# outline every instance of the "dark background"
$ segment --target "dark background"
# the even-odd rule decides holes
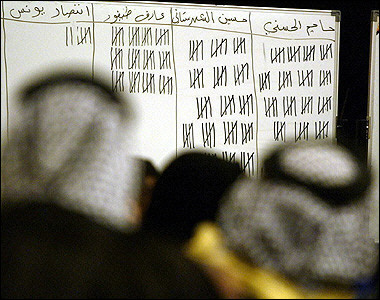
[[[338,97],[338,109],[337,138],[338,142],[355,151],[365,160],[368,150],[366,123],[368,104],[368,80],[369,64],[370,44],[371,10],[379,10],[379,0],[360,0],[356,1],[342,0],[316,0],[312,1],[308,0],[290,0],[284,1],[276,0],[251,0],[222,1],[218,0],[210,1],[206,0],[198,1],[194,0],[188,2],[202,4],[230,5],[263,7],[294,8],[299,9],[341,10],[340,37],[340,43]],[[168,2],[183,2],[181,1],[165,1]]]

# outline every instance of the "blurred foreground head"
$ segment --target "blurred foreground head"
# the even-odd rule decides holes
[[[369,205],[371,200],[369,190],[371,179],[365,164],[361,163],[347,150],[339,146],[330,144],[298,144],[277,149],[267,159],[264,165],[264,176],[261,180],[245,179],[237,182],[227,197],[220,211],[218,220],[226,237],[229,248],[255,266],[284,275],[295,282],[305,287],[340,286],[351,287],[356,283],[373,275],[378,261],[378,249],[369,235]]]
[[[2,197],[8,200],[29,201],[44,201],[52,199],[65,207],[85,213],[100,222],[123,229],[129,226],[129,216],[132,212],[130,206],[137,196],[136,185],[136,169],[133,161],[128,159],[128,131],[129,111],[125,102],[103,85],[80,75],[64,76],[57,75],[48,77],[32,84],[23,91],[21,99],[20,121],[10,134],[11,138],[4,153],[4,165],[2,166],[3,184]]]

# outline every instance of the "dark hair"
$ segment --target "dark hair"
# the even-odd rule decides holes
[[[238,163],[227,162],[218,157],[203,153],[193,152],[183,154],[173,160],[163,171],[156,184],[152,197],[151,203],[143,219],[143,227],[148,228],[177,240],[183,242],[191,237],[197,224],[202,221],[214,221],[222,196],[229,186],[243,173]]]
[[[144,159],[141,161],[143,162],[144,174],[146,176],[152,176],[156,178],[158,178],[160,176],[160,172],[158,170],[153,164],[150,160]]]

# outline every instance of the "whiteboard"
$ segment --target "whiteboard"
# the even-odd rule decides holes
[[[188,151],[203,151],[227,160],[239,162],[249,176],[259,176],[261,163],[267,151],[274,146],[289,142],[298,143],[317,140],[335,140],[336,130],[340,11],[289,9],[144,2],[3,1],[1,13],[2,23],[1,51],[2,81],[2,146],[11,137],[9,129],[17,118],[17,91],[29,80],[47,72],[69,68],[80,68],[96,78],[103,78],[112,89],[130,101],[134,115],[130,129],[131,153],[148,158],[161,169],[172,156]]]
[[[368,119],[369,123],[368,156],[368,163],[374,175],[373,199],[373,206],[371,211],[370,230],[372,237],[379,243],[379,11],[377,10],[372,12],[371,23],[370,56],[369,81],[369,94]]]

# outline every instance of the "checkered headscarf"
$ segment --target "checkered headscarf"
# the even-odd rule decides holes
[[[229,247],[255,265],[279,272],[299,283],[307,285],[334,284],[351,285],[373,274],[378,260],[378,251],[373,240],[369,236],[369,209],[370,199],[368,189],[370,182],[370,175],[365,167],[347,150],[339,146],[324,144],[299,144],[278,149],[268,157],[264,165],[264,176],[260,179],[244,178],[237,182],[226,197],[219,211],[218,221],[225,235]]]
[[[103,85],[81,76],[74,75],[64,77],[58,76],[40,81],[26,89],[22,95],[22,99],[19,122],[10,136],[11,138],[5,150],[2,168],[2,195],[7,199],[55,199],[62,205],[79,211],[91,216],[103,223],[121,228],[128,228],[132,215],[131,206],[136,199],[139,189],[137,184],[140,170],[137,164],[128,155],[128,144],[130,136],[128,131],[129,119],[128,110],[125,103]]]

